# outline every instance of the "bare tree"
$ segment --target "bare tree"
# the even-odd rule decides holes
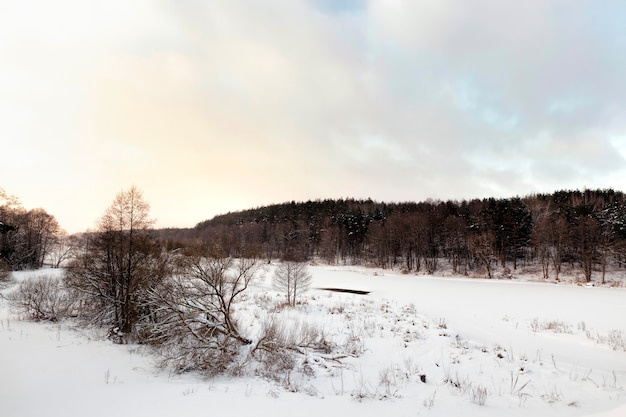
[[[307,264],[303,262],[286,261],[278,265],[273,276],[273,287],[277,290],[285,293],[287,297],[287,304],[291,306],[295,305],[297,296],[309,289],[312,277],[308,270]]]
[[[592,276],[594,263],[596,262],[598,257],[599,241],[601,233],[599,222],[596,219],[589,215],[590,216],[582,216],[578,219],[577,224],[574,225],[573,238],[578,249],[580,262],[586,282],[590,282]]]
[[[213,374],[224,372],[233,362],[243,345],[249,345],[252,341],[242,334],[235,316],[235,305],[260,272],[258,261],[247,259],[236,259],[218,254],[203,254],[190,256],[181,255],[177,263],[177,273],[152,288],[150,292],[150,301],[155,320],[145,324],[144,332],[150,336],[146,340],[154,345],[162,358],[162,365],[171,367],[180,372],[192,370]]]
[[[477,268],[481,268],[484,267],[489,279],[493,277],[492,270],[493,272],[493,263],[497,261],[497,257],[495,256],[494,245],[495,238],[492,233],[486,232],[470,235],[468,242],[468,247],[470,252],[476,260]]]
[[[58,223],[54,216],[47,213],[44,209],[39,208],[31,210],[27,213],[25,221],[22,226],[24,238],[28,252],[32,254],[30,257],[29,263],[31,268],[37,268],[42,266],[46,257],[57,238],[60,228]]]
[[[112,334],[120,336],[134,332],[134,325],[142,319],[150,319],[150,312],[143,307],[147,289],[168,274],[168,268],[159,245],[149,232],[153,222],[149,217],[149,206],[138,189],[133,186],[128,190],[119,193],[98,223],[97,231],[87,235],[84,251],[67,267],[67,285],[76,291],[84,302],[84,312],[88,319],[111,326]],[[120,341],[124,339],[115,338]]]
[[[68,235],[63,229],[57,236],[48,253],[47,258],[53,268],[58,268],[66,261],[71,258],[77,247],[78,247],[79,237],[74,235]]]

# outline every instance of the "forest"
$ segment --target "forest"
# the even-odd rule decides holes
[[[505,276],[530,267],[539,268],[543,277],[558,280],[564,266],[580,272],[587,282],[596,271],[604,283],[607,267],[624,268],[626,259],[626,197],[624,193],[610,189],[559,190],[551,194],[534,194],[523,197],[474,199],[467,201],[436,201],[387,203],[370,200],[334,199],[284,203],[220,215],[199,223],[192,229],[166,229],[158,231],[160,236],[170,249],[206,242],[213,242],[232,256],[298,260],[318,259],[327,263],[359,264],[384,268],[396,268],[408,272],[433,274],[446,268],[454,274],[493,277],[496,270]]]
[[[385,202],[351,199],[330,199],[300,202],[294,201],[219,215],[199,223],[193,228],[152,230],[153,237],[167,251],[208,246],[218,247],[226,256],[300,261],[317,260],[333,264],[352,264],[398,269],[408,273],[435,273],[445,271],[460,275],[485,277],[510,276],[533,267],[545,278],[558,280],[563,269],[577,272],[588,282],[595,272],[602,283],[608,268],[619,269],[626,267],[626,194],[611,189],[559,190],[551,194],[534,194],[523,197],[474,199],[461,201]],[[34,269],[47,263],[57,267],[72,256],[88,240],[85,233],[68,237],[53,216],[41,208],[28,210],[22,207],[18,199],[2,191],[0,202],[0,266],[5,270]]]

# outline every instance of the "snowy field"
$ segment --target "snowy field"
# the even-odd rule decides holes
[[[223,377],[207,380],[193,374],[177,375],[155,367],[153,358],[136,345],[115,345],[103,339],[100,330],[78,329],[70,323],[33,323],[19,320],[5,301],[0,300],[0,416],[13,417],[50,416],[207,416],[211,415],[300,416],[539,416],[626,417],[626,288],[590,287],[565,284],[402,275],[374,269],[322,266],[314,266],[312,288],[294,309],[280,309],[281,296],[270,288],[271,270],[254,286],[238,309],[244,332],[253,339],[261,322],[267,314],[298,327],[305,323],[322,330],[330,342],[342,348],[332,353],[305,352],[292,372],[280,377]],[[367,296],[328,291],[321,288],[338,288],[369,291]],[[16,280],[31,279],[34,275],[56,273],[51,270],[14,274]]]

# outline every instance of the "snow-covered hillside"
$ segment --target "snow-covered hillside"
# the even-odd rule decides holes
[[[270,416],[379,415],[410,416],[622,416],[626,415],[626,289],[527,282],[415,276],[361,268],[314,266],[312,288],[294,309],[277,308],[283,297],[271,289],[269,274],[251,290],[237,310],[245,331],[253,340],[262,322],[269,314],[286,326],[314,325],[332,344],[342,347],[343,354],[305,351],[292,371],[272,379],[271,375],[215,378],[208,381],[192,373],[180,375],[155,368],[153,359],[140,346],[116,345],[103,340],[101,332],[91,329],[78,329],[70,323],[32,323],[19,320],[5,301],[0,301],[0,415],[16,417],[37,416],[201,416],[216,414]],[[370,291],[366,296],[322,290],[327,287]],[[17,281],[53,271],[15,274]]]

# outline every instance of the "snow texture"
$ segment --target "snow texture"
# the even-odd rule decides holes
[[[0,416],[183,416],[230,415],[283,416],[358,415],[363,417],[387,415],[402,416],[573,416],[616,417],[626,415],[626,289],[531,282],[403,275],[381,270],[313,265],[311,288],[295,308],[276,309],[285,296],[271,289],[271,267],[238,307],[237,313],[247,337],[257,337],[263,317],[271,313],[283,323],[306,323],[319,327],[337,349],[329,354],[311,350],[300,355],[292,372],[274,379],[257,376],[206,378],[190,373],[179,375],[154,367],[154,359],[139,346],[114,344],[104,340],[101,330],[79,328],[71,323],[34,323],[21,320],[0,300]],[[29,279],[38,274],[59,273],[49,270],[14,274],[15,280]],[[370,294],[328,291],[322,288],[360,290]]]

